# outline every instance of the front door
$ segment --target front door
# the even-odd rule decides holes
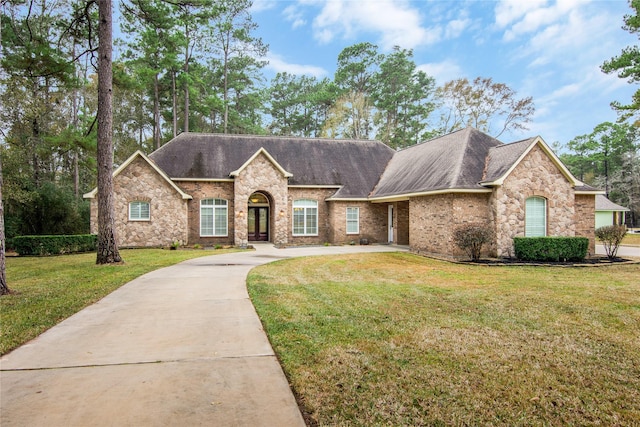
[[[248,241],[268,241],[268,229],[269,207],[248,207]]]

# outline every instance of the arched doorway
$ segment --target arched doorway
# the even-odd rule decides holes
[[[270,208],[268,196],[260,192],[255,192],[249,197],[248,206],[248,241],[269,241],[269,228]]]

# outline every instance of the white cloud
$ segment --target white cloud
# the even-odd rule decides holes
[[[428,75],[434,77],[437,85],[441,85],[448,81],[463,77],[463,73],[461,67],[450,59],[439,63],[428,63],[417,66],[417,70],[424,71]]]
[[[301,11],[294,5],[290,5],[284,9],[282,13],[287,21],[292,22],[292,28],[295,29],[302,26],[306,24],[306,20],[304,19]]]
[[[276,0],[253,0],[253,3],[251,7],[251,13],[255,13],[260,12],[264,10],[268,10],[273,8],[277,5],[278,1]]]
[[[504,34],[504,40],[510,41],[538,30],[563,20],[571,11],[576,10],[585,4],[582,0],[559,0],[547,6],[547,1],[525,1],[509,0],[498,3],[495,10],[496,16],[496,25],[500,28],[507,28]]]
[[[459,37],[470,25],[472,21],[467,18],[462,19],[457,19],[449,21],[446,26],[445,31],[445,38],[450,39]]]
[[[419,46],[433,44],[441,39],[443,30],[439,27],[429,28],[422,27],[422,17],[417,9],[411,6],[407,0],[380,0],[363,2],[346,0],[333,0],[323,2],[312,2],[321,5],[320,13],[313,20],[314,37],[322,43],[327,43],[337,38],[347,39],[356,37],[359,33],[379,33],[379,38],[378,42],[383,50],[389,50],[396,45],[409,49]]]
[[[267,68],[272,70],[276,73],[281,72],[285,72],[297,75],[306,75],[316,77],[322,77],[327,75],[329,73],[323,68],[318,66],[297,64],[287,62],[279,55],[273,53],[269,53],[266,58],[268,62]]]

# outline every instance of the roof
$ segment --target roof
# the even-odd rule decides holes
[[[341,186],[333,198],[366,198],[373,189],[395,151],[378,141],[319,139],[270,136],[182,133],[148,156],[172,179],[229,179],[232,174],[239,172],[258,151],[264,150],[274,165],[289,178],[289,185],[312,186]]]
[[[371,196],[373,198],[379,198],[407,194],[417,194],[435,192],[443,190],[487,190],[479,184],[483,177],[487,155],[491,149],[503,145],[498,140],[473,128],[468,128],[410,147],[398,152],[390,162]]]
[[[504,176],[527,150],[531,144],[535,141],[535,138],[531,138],[508,144],[504,144],[494,147],[489,150],[488,157],[486,162],[487,166],[483,180],[484,181],[494,181]]]
[[[595,211],[630,211],[630,209],[617,204],[608,199],[605,195],[597,194],[595,200]]]

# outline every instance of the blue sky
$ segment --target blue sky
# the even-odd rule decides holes
[[[494,81],[508,84],[520,97],[533,96],[537,111],[528,130],[501,136],[504,143],[539,134],[549,145],[557,141],[564,144],[576,136],[588,133],[599,123],[618,118],[608,105],[614,100],[628,102],[637,87],[600,71],[601,62],[619,54],[625,46],[637,44],[638,38],[621,29],[623,16],[632,12],[626,0],[562,0],[558,1],[518,0],[513,1],[389,0],[254,0],[252,19],[259,25],[258,34],[269,47],[269,64],[265,70],[267,80],[281,71],[333,78],[338,54],[347,46],[366,41],[376,44],[384,54],[397,45],[414,51],[414,59],[419,68],[436,78],[438,84],[457,78],[491,77]]]

